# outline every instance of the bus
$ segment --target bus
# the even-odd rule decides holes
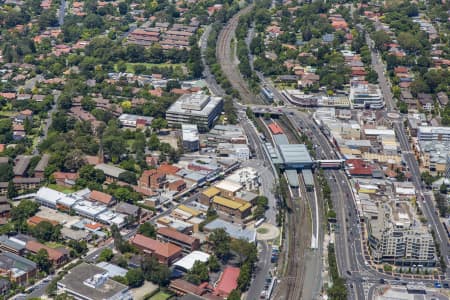
[[[255,222],[254,228],[255,227],[256,228],[260,226],[265,220],[265,217],[262,218]]]

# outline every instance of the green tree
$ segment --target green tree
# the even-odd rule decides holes
[[[187,273],[186,278],[188,281],[192,283],[197,285],[203,282],[205,282],[209,280],[209,271],[208,266],[206,263],[199,261],[195,261],[195,262],[191,270]]]
[[[239,259],[239,263],[241,264],[245,262],[248,262],[252,264],[257,260],[257,251],[256,246],[255,244],[242,239],[235,239],[231,241],[230,246],[231,251],[232,251],[238,255]]]
[[[148,148],[151,150],[156,150],[158,149],[160,145],[160,141],[158,137],[154,132],[150,137],[148,143]]]
[[[218,272],[220,269],[220,264],[216,256],[212,255],[211,255],[208,260],[208,266],[210,271],[213,272]]]
[[[230,247],[231,239],[227,232],[224,229],[220,228],[212,231],[208,238],[209,243],[212,245],[212,248],[217,257],[223,260],[225,260],[229,257],[230,251]]]
[[[232,290],[227,299],[228,300],[240,300],[241,298],[241,294],[239,290],[235,289],[233,290]]]
[[[43,242],[55,241],[59,240],[61,227],[60,225],[54,226],[50,222],[46,221],[43,221],[33,227],[32,232],[33,236],[39,240]]]
[[[7,191],[7,195],[9,199],[12,199],[18,195],[17,191],[14,184],[12,180],[11,179],[8,183]]]
[[[119,180],[130,184],[136,184],[137,182],[135,173],[129,171],[125,171],[120,174],[118,178]]]
[[[144,275],[141,269],[130,269],[126,274],[125,278],[127,279],[128,285],[132,288],[134,288],[142,286],[145,280]]]
[[[49,258],[47,250],[43,249],[40,249],[33,258],[36,263],[38,268],[42,271],[48,274],[50,271],[52,264]]]
[[[156,230],[154,226],[149,222],[146,222],[139,227],[138,232],[138,233],[150,238],[156,238]]]
[[[99,261],[110,261],[113,257],[114,255],[112,249],[108,248],[104,248],[106,249],[103,249],[99,256]]]

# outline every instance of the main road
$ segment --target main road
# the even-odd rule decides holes
[[[446,265],[449,266],[448,251],[448,237],[439,216],[435,211],[434,200],[432,196],[424,190],[424,187],[422,183],[419,165],[411,149],[410,143],[405,130],[402,119],[393,121],[393,126],[400,143],[400,148],[405,162],[412,176],[412,181],[419,196],[418,198],[424,214],[435,233],[435,237],[440,247],[440,252]],[[371,56],[373,68],[377,72],[379,83],[386,105],[387,112],[393,112],[397,113],[389,82],[385,75],[385,67],[378,52],[372,48]],[[366,38],[369,45],[373,45],[374,43],[367,34]],[[450,277],[450,270],[446,268],[445,273],[446,277]]]

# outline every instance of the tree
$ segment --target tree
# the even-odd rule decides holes
[[[434,179],[432,175],[428,172],[426,171],[421,173],[421,178],[424,183],[428,186],[429,186],[433,183]]]
[[[208,238],[208,240],[211,244],[214,252],[218,258],[225,260],[227,259],[230,253],[230,245],[231,239],[227,232],[222,228],[220,228],[212,231]]]
[[[17,206],[13,206],[11,210],[11,220],[13,221],[17,221],[24,220],[32,216],[37,212],[39,208],[39,204],[33,201],[29,200],[22,200]]]
[[[121,155],[125,154],[127,149],[127,146],[123,138],[119,136],[114,135],[110,135],[103,138],[103,145],[104,153],[109,156],[109,157],[113,163],[114,161],[114,163],[119,161]]]
[[[137,182],[135,173],[129,171],[125,171],[120,174],[118,178],[119,180],[130,184],[136,184]]]
[[[134,288],[142,286],[144,282],[144,275],[141,269],[131,269],[126,273],[125,278],[127,279],[128,285],[132,288]]]
[[[40,249],[36,254],[34,257],[34,261],[36,262],[38,268],[42,271],[48,274],[52,265],[51,260],[50,262],[47,250],[43,249]]]
[[[242,265],[240,269],[240,273],[238,279],[238,287],[241,291],[245,291],[248,287],[250,283],[251,279],[251,268],[249,263],[246,263]]]
[[[108,248],[104,248],[106,249],[103,249],[99,256],[99,261],[110,261],[113,257],[114,255],[112,249]]]
[[[169,268],[165,265],[159,264],[155,257],[145,256],[141,262],[141,267],[144,273],[145,279],[150,281],[156,284],[164,286],[168,284],[169,280],[170,272]]]
[[[386,49],[386,45],[385,44],[389,43],[391,41],[390,37],[385,31],[381,30],[377,31],[372,34],[372,38],[374,42],[375,46],[378,50],[382,50]]]
[[[158,149],[160,145],[160,141],[158,137],[154,132],[150,137],[148,143],[148,148],[151,150],[156,150]]]
[[[205,282],[209,280],[209,273],[208,266],[206,263],[199,261],[195,261],[194,265],[193,266],[186,276],[186,279],[190,282],[197,285],[203,282]]]
[[[240,300],[241,298],[241,294],[239,290],[235,289],[233,290],[232,290],[227,299],[228,300]]]
[[[257,259],[257,250],[255,244],[243,239],[235,239],[231,241],[230,247],[231,251],[232,251],[238,255],[239,259],[239,263],[241,264],[245,262],[250,262],[248,263],[253,264]]]
[[[168,124],[167,120],[166,120],[162,118],[157,118],[153,120],[151,124],[151,128],[157,131],[159,131],[163,128],[167,128]]]
[[[119,12],[122,16],[123,15],[127,14],[128,10],[128,6],[126,2],[120,2],[118,6]]]
[[[156,238],[156,230],[154,226],[149,222],[146,222],[139,227],[138,232],[138,233],[150,238]]]
[[[33,227],[32,232],[33,236],[39,240],[44,242],[55,241],[59,240],[61,227],[60,225],[54,226],[50,222],[46,221],[43,221]]]
[[[84,153],[79,149],[74,149],[67,154],[64,164],[64,166],[67,170],[74,171],[78,170],[79,169],[84,165],[86,164],[85,158],[84,157]]]
[[[220,269],[220,264],[216,256],[212,255],[211,255],[208,260],[208,266],[210,271],[213,272],[218,272]]]
[[[18,195],[16,194],[18,194],[14,184],[12,180],[11,179],[8,183],[7,191],[7,195],[9,199],[12,199]]]

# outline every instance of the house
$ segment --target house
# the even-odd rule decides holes
[[[182,248],[173,244],[169,243],[164,243],[145,236],[140,234],[136,234],[130,241],[132,245],[136,246],[139,249],[145,253],[150,255],[156,258],[159,262],[163,264],[170,265],[177,259],[182,256]]]
[[[106,177],[106,182],[110,183],[113,182],[117,181],[119,178],[120,174],[121,174],[127,171],[125,170],[112,165],[101,163],[99,164],[97,164],[94,168],[98,170],[102,170],[104,173]]]
[[[30,178],[13,178],[13,183],[16,190],[20,192],[24,192],[32,190],[35,190],[39,188],[43,180],[42,178],[32,177],[28,177]]]
[[[207,289],[208,284],[209,283],[205,282],[197,286],[183,279],[175,279],[170,282],[169,289],[174,292],[177,296],[191,295],[195,295],[200,296],[204,295],[207,293]],[[206,299],[202,297],[201,297],[200,299]],[[208,299],[210,298],[205,298]]]
[[[57,172],[56,173],[55,171],[52,175],[55,180],[56,184],[62,186],[70,188],[74,186],[79,176],[78,173]]]
[[[88,199],[93,202],[97,202],[103,204],[107,206],[112,206],[114,203],[115,205],[115,200],[113,196],[110,195],[103,192],[93,190],[90,194],[89,193]]]
[[[24,155],[19,155],[15,158],[14,162],[14,166],[13,171],[15,177],[24,177],[31,161],[32,156]]]
[[[54,249],[47,246],[36,241],[28,241],[26,244],[26,250],[30,252],[31,253],[36,254],[41,250],[43,249],[47,251],[49,259],[55,267],[59,267],[66,263],[69,259],[68,255],[60,250]]]
[[[448,100],[448,95],[444,92],[438,92],[436,96],[439,103],[441,107],[445,107],[448,103],[449,99]]]
[[[176,175],[176,173],[181,169],[175,166],[171,165],[170,165],[166,163],[162,163],[158,168],[157,170],[161,173],[168,175]]]
[[[192,236],[179,232],[176,230],[166,227],[160,227],[157,232],[157,238],[162,241],[174,244],[182,248],[184,253],[187,254],[195,250],[198,250],[200,246],[200,240]]]
[[[13,124],[13,139],[15,140],[19,140],[23,139],[26,135],[25,129],[24,125],[20,124]]]
[[[238,280],[240,273],[240,268],[235,267],[227,266],[224,270],[219,279],[216,285],[214,290],[214,294],[225,298],[229,296],[229,295],[233,290],[237,288],[238,284]]]
[[[0,218],[8,218],[10,217],[11,205],[7,200],[8,199],[4,196],[0,196]]]
[[[30,280],[34,279],[37,273],[37,264],[25,258],[9,252],[0,253],[0,276],[8,277],[10,281],[20,285],[26,285]]]
[[[431,111],[434,107],[434,102],[433,98],[431,94],[419,93],[417,96],[419,102],[424,110],[429,111]]]
[[[48,154],[43,154],[40,160],[36,166],[34,170],[34,176],[38,178],[44,178],[45,176],[44,172],[46,167],[48,166],[49,158],[50,160],[50,155]]]

